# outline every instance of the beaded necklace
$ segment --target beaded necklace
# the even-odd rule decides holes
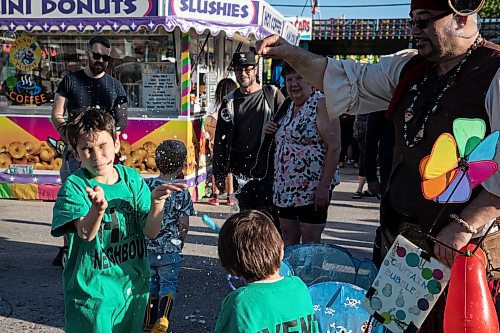
[[[453,86],[458,75],[461,71],[463,66],[473,51],[478,47],[481,36],[479,35],[467,52],[465,56],[455,68],[446,81],[446,83],[438,94],[434,102],[428,110],[418,131],[411,142],[408,133],[408,124],[414,116],[414,109],[416,102],[419,98],[423,87],[429,79],[428,75],[425,76],[420,83],[413,84],[410,89],[410,92],[416,92],[409,107],[405,110],[404,119],[403,134],[405,143],[407,147],[412,148],[423,139],[426,124],[431,115],[437,112],[439,103],[449,88]]]

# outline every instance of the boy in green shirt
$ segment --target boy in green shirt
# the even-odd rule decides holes
[[[164,202],[171,192],[183,189],[185,185],[173,184],[164,184],[157,187],[151,192],[140,175],[133,169],[120,165],[113,165],[115,155],[119,150],[120,145],[111,114],[92,108],[83,112],[72,121],[65,124],[63,128],[76,157],[82,164],[82,168],[68,177],[60,189],[54,209],[51,234],[56,237],[66,235],[68,239],[68,260],[63,272],[65,311],[65,332],[98,333],[135,333],[140,332],[149,290],[150,277],[145,236],[154,237],[159,234]]]
[[[221,308],[215,329],[216,333],[258,333],[285,332],[314,333],[319,332],[310,295],[306,286],[299,278],[294,276],[280,277],[279,270],[283,256],[283,242],[271,219],[266,215],[258,211],[253,210],[239,213],[230,217],[221,228],[218,243],[218,249],[221,265],[230,273],[244,279],[247,284],[230,293],[222,302]]]

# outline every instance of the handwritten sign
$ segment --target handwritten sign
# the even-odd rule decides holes
[[[175,68],[173,63],[146,63],[141,65],[142,75],[143,106],[147,109],[152,109],[168,113],[173,113],[177,111],[177,96],[179,95],[175,81]]]
[[[300,36],[298,31],[290,22],[286,22],[284,30],[282,37],[288,42],[293,45],[298,45],[300,40]]]
[[[270,6],[264,6],[263,12],[262,23],[263,26],[273,33],[281,35],[283,31],[284,26],[284,22],[280,13]]]
[[[399,234],[384,260],[377,276],[372,286],[370,296],[364,299],[362,305],[365,309],[394,333],[411,331],[419,328],[433,307],[449,281],[451,272],[449,268],[434,258],[427,260],[421,257],[422,250]]]

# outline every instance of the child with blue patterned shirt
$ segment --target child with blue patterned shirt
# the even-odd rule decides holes
[[[189,225],[189,216],[194,215],[193,203],[187,188],[183,190],[172,194],[165,200],[160,234],[155,239],[147,239],[147,246],[151,272],[151,285],[149,299],[144,321],[144,329],[155,333],[166,332],[169,324],[169,318],[176,293],[179,273],[183,258],[182,249]],[[181,173],[187,157],[187,151],[185,146],[182,142],[175,140],[164,140],[157,148],[155,152],[155,161],[160,173],[159,177],[146,179],[146,183],[151,190],[162,184],[180,182],[178,178]]]

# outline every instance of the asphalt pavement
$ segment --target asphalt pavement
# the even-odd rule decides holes
[[[59,333],[63,332],[64,317],[63,292],[61,278],[62,268],[52,266],[52,261],[62,240],[50,236],[53,202],[0,200],[0,333],[19,332],[36,332]],[[202,201],[194,204],[198,215],[190,220],[190,229],[184,249],[184,260],[180,275],[178,296],[174,304],[169,332],[213,332],[221,301],[230,291],[226,279],[226,275],[217,260],[217,235],[201,221],[202,214],[208,214],[219,226],[234,212],[227,205],[212,206]],[[344,247],[359,259],[370,258],[375,231],[378,224],[378,200],[373,198],[351,199],[357,187],[357,169],[346,167],[341,170],[342,182],[334,191],[329,210],[327,226],[323,234],[323,242]]]

